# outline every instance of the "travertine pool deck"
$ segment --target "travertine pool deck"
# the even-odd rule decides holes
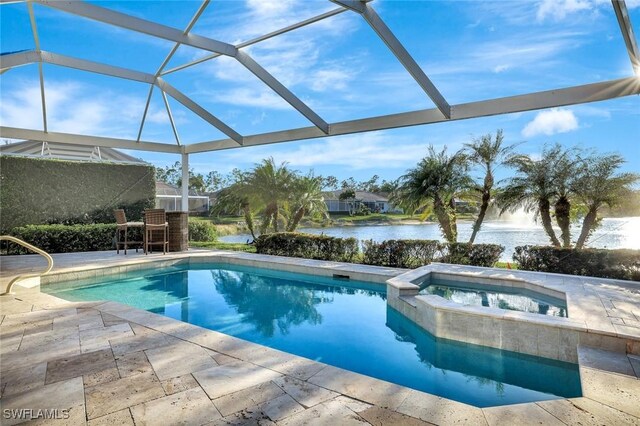
[[[433,424],[640,424],[640,357],[583,347],[578,352],[584,397],[481,409],[309,360],[114,302],[68,302],[40,292],[36,289],[20,289],[17,295],[0,297],[0,399],[2,424],[16,424],[26,420],[4,417],[16,409],[58,409],[60,414],[68,413],[69,419],[47,421],[52,424],[163,424],[262,424],[266,425]],[[352,274],[365,273],[367,266],[285,259],[235,253],[198,251],[186,254],[141,256],[131,252],[126,257],[108,253],[87,253],[55,256],[56,272],[112,266],[132,265],[139,261],[171,261],[189,256],[221,256],[258,262],[293,263],[310,268],[323,264],[323,273],[346,271]],[[2,258],[2,282],[25,268],[11,265],[9,258]],[[380,280],[399,274],[398,270],[376,269]]]

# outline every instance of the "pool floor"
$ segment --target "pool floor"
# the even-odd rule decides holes
[[[349,281],[269,270],[219,264],[201,264],[157,270],[140,271],[128,278],[112,281],[79,281],[53,284],[43,287],[43,291],[69,301],[112,300],[314,360],[479,407],[483,407],[581,396],[581,387],[577,365],[553,360],[436,338],[387,305],[384,286],[365,282]]]

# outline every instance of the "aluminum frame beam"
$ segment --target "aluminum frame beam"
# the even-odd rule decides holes
[[[188,34],[204,11],[208,5],[210,0],[204,0],[192,18],[183,32],[184,34]],[[153,91],[153,86],[152,84],[146,101],[144,110],[137,139],[139,142],[144,127]],[[154,77],[157,78],[168,63],[179,47],[181,43],[176,43],[164,60],[156,72]],[[165,105],[177,143],[180,145],[179,137],[173,119],[169,105],[164,92],[162,92]]]
[[[24,65],[27,61],[38,62],[43,62],[52,64],[115,77],[151,84],[156,86],[171,96],[186,107],[235,141],[239,144],[242,144],[242,136],[181,92],[162,79],[158,78],[151,74],[80,59],[65,56],[42,51],[43,52],[31,52],[35,55],[24,55],[20,53],[6,56],[22,55],[18,58]],[[4,61],[3,60],[1,64],[4,68]]]
[[[455,105],[451,107],[452,114],[451,119],[444,118],[440,111],[436,108],[334,123],[331,126],[331,136],[390,129],[435,123],[542,109],[568,105],[587,103],[640,94],[640,79],[632,77],[615,80],[527,94]],[[253,146],[317,138],[326,136],[313,127],[302,128],[245,136],[243,146]],[[195,153],[234,148],[235,144],[230,139],[191,144],[185,147],[186,152]]]
[[[163,90],[161,93],[166,110],[176,141],[177,145],[180,146],[181,144],[180,140],[174,120],[166,94]]]
[[[41,62],[38,63],[39,78],[41,97],[41,104],[43,120],[43,128],[46,133],[48,129],[46,102],[44,82],[43,66]],[[29,2],[27,5],[32,32],[33,34],[35,47],[37,52],[41,51],[40,43],[37,28],[37,26],[33,9],[33,5]]]
[[[252,59],[248,54],[241,52],[233,45],[193,34],[186,34],[177,29],[90,4],[82,1],[72,1],[32,0],[49,7],[97,21],[179,43],[235,58],[251,72],[268,86],[282,98],[321,130],[328,135],[328,124],[323,120],[296,96],[265,69]]]
[[[640,77],[640,51],[638,47],[636,38],[634,34],[625,1],[623,0],[612,0],[612,4],[626,47],[632,66],[634,73]]]
[[[158,143],[156,142],[141,142],[137,143],[133,140],[81,135],[65,133],[51,132],[47,132],[35,130],[0,126],[0,136],[5,138],[35,140],[46,142],[59,142],[78,145],[107,147],[158,152],[181,154],[184,148],[173,144]]]
[[[384,22],[372,7],[365,2],[357,1],[335,0],[330,1],[350,9],[362,15],[365,20],[396,57],[441,112],[445,118],[451,118],[451,107],[444,97],[413,58],[391,30]]]
[[[274,37],[322,20],[345,12],[347,9],[340,7],[297,23],[291,25],[264,35],[235,45],[236,49],[241,49]],[[207,61],[221,56],[220,54],[214,53],[215,54],[208,55],[201,58],[170,69],[161,73],[161,75],[166,75]]]

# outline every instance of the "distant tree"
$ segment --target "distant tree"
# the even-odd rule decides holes
[[[640,181],[640,175],[633,173],[617,173],[619,169],[625,161],[620,155],[611,154],[601,156],[591,155],[579,159],[579,169],[577,177],[573,182],[571,190],[575,193],[577,198],[586,207],[586,213],[583,220],[581,231],[575,246],[578,249],[583,248],[592,232],[597,228],[601,219],[598,214],[601,208],[605,206],[613,207],[632,195],[633,185]]]
[[[468,243],[473,244],[477,235],[480,230],[490,203],[493,201],[494,195],[493,191],[495,183],[494,175],[496,166],[503,164],[514,148],[514,145],[504,145],[504,139],[503,132],[500,128],[496,133],[495,140],[490,133],[465,145],[469,160],[474,164],[480,167],[484,173],[483,182],[474,186],[473,191],[480,195],[481,202],[479,211],[473,226],[472,233]]]
[[[329,175],[331,176],[324,177],[323,180],[323,189],[330,190],[336,190],[339,188],[339,184],[338,180],[335,176]]]
[[[377,192],[390,193],[391,193],[395,190],[398,185],[398,180],[389,181],[385,180],[383,180]]]
[[[377,175],[373,175],[369,180],[361,182],[358,184],[357,189],[359,189],[363,191],[372,192],[378,192],[380,191],[380,187],[378,184],[379,176]]]
[[[346,188],[340,193],[339,198],[340,201],[345,201],[348,203],[349,209],[349,215],[353,215],[355,210],[355,207],[356,193],[354,188]]]
[[[528,155],[522,154],[512,155],[505,163],[516,170],[516,176],[509,179],[499,195],[498,202],[502,213],[508,210],[512,211],[522,207],[527,212],[534,212],[536,216],[541,218],[542,225],[552,244],[557,247],[561,246],[553,228],[551,213],[551,207],[556,201],[562,191],[559,188],[559,171],[569,163],[569,153],[557,144],[551,147],[544,146],[541,159],[536,159]],[[560,209],[561,215],[566,213]],[[570,206],[565,210],[570,211]],[[565,223],[563,218],[560,222]]]
[[[358,185],[358,184],[353,177],[349,177],[341,182],[341,188],[344,189],[350,188],[355,189]]]
[[[425,219],[432,210],[435,214],[444,237],[449,242],[457,242],[457,229],[455,205],[455,197],[467,190],[474,184],[468,173],[468,158],[462,150],[451,155],[447,154],[446,147],[440,152],[436,152],[433,146],[430,146],[427,156],[421,160],[415,168],[411,169],[399,179],[399,184],[390,201],[410,212],[422,211]]]
[[[216,171],[211,171],[206,175],[205,182],[207,191],[214,192],[218,191],[225,187],[229,185],[230,183],[227,178],[223,176],[220,172]]]
[[[287,232],[294,232],[304,216],[318,214],[327,217],[327,206],[322,195],[323,181],[323,177],[316,177],[311,174],[300,177],[294,177],[290,195],[291,199],[290,203],[292,207],[288,222],[286,228]]]

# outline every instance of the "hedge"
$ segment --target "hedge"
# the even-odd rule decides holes
[[[217,237],[216,227],[211,223],[207,221],[199,220],[189,220],[188,225],[188,237],[189,241],[193,241],[206,242],[215,241]]]
[[[388,240],[381,242],[370,241],[363,241],[363,263],[373,265],[406,268],[415,268],[429,264],[435,261],[446,263],[490,267],[496,263],[504,250],[503,246],[492,244],[478,244],[470,245],[466,243],[445,243],[434,240]]]
[[[572,249],[543,246],[535,246],[527,245],[516,247],[513,259],[518,265],[519,269],[533,271],[567,274],[627,280],[640,281],[640,250],[622,249],[611,250],[605,249]]]
[[[284,232],[261,235],[256,240],[256,249],[257,253],[264,254],[332,261],[353,262],[359,253],[359,246],[358,241],[354,238],[339,238],[320,235]]]
[[[471,246],[462,243],[454,244],[443,243],[433,240],[390,240],[379,242],[369,240],[363,242],[362,263],[381,266],[408,268],[416,268],[436,261],[481,266],[493,266],[505,248],[501,246],[492,244],[478,244]],[[358,242],[355,238],[339,238],[320,235],[293,233],[276,233],[263,235],[256,239],[256,252],[263,254],[336,261],[351,262],[355,261],[360,253]]]
[[[381,242],[375,242],[372,240],[363,241],[363,263],[371,265],[406,268],[415,268],[426,265],[442,257],[442,251],[445,245],[437,240],[388,240]]]
[[[16,228],[11,231],[12,235],[36,246],[50,253],[61,253],[108,250],[115,249],[114,241],[116,224],[92,224],[90,225],[32,225]],[[13,243],[5,245],[8,254],[25,254],[31,252],[24,248]],[[129,239],[137,241],[143,240],[140,228],[130,230]]]
[[[155,201],[155,183],[154,168],[149,165],[78,162],[47,159],[1,156],[0,161],[0,230],[5,233],[14,228],[27,225],[55,224],[102,223],[114,223],[113,209],[124,208],[129,220],[140,220],[144,208],[153,208]]]
[[[446,251],[440,261],[446,263],[468,265],[487,267],[492,267],[499,260],[500,256],[504,250],[503,246],[495,244],[479,244],[457,243],[450,243],[446,245]]]

